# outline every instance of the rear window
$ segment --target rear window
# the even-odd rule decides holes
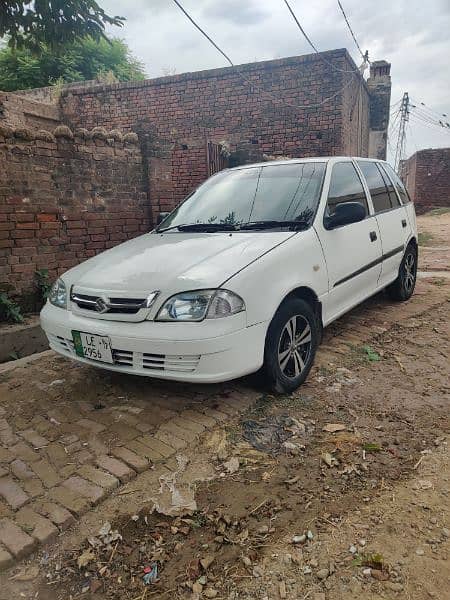
[[[374,207],[375,214],[387,210],[388,210],[392,207],[390,197],[384,181],[379,170],[378,169],[376,164],[372,162],[362,161],[357,163],[358,164],[366,180],[370,193]]]
[[[405,186],[398,175],[392,168],[389,164],[383,164],[382,167],[387,173],[388,175],[394,183],[403,204],[409,203],[411,200]]]
[[[399,201],[392,183],[378,163],[366,161],[358,161],[358,164],[366,180],[371,196],[375,213],[379,213],[401,205]]]
[[[395,188],[391,180],[387,175],[385,170],[383,169],[381,164],[377,163],[377,167],[381,173],[382,176],[387,188],[390,198],[391,204],[393,208],[400,206],[399,198],[396,193]]]

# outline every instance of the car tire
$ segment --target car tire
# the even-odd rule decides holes
[[[407,301],[413,294],[416,282],[418,252],[415,244],[410,243],[407,247],[400,265],[398,277],[395,281],[386,288],[387,293],[390,298],[396,301]]]
[[[309,303],[302,299],[296,298],[290,298],[282,303],[271,322],[266,336],[263,371],[267,382],[271,390],[277,393],[290,393],[297,389],[305,380],[312,366],[319,341],[319,330],[315,313]]]

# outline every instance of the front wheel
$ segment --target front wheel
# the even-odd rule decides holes
[[[413,244],[409,244],[406,250],[401,263],[397,279],[387,287],[387,292],[390,298],[397,301],[407,301],[413,294],[416,282],[417,270],[418,254],[416,246]]]
[[[305,380],[312,366],[318,344],[319,336],[317,320],[312,308],[306,301],[296,298],[290,298],[280,306],[271,323],[268,330],[265,347],[264,365],[263,369],[269,384],[272,390],[279,393],[290,393],[299,387]]]

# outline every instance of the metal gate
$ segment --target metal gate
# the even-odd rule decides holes
[[[207,141],[207,167],[208,177],[228,167],[228,157],[224,155],[222,145],[220,144],[209,141]]]

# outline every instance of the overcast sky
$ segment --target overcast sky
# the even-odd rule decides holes
[[[368,48],[370,60],[385,59],[392,63],[392,105],[407,91],[414,102],[422,102],[435,112],[448,114],[441,120],[450,122],[450,71],[448,63],[450,52],[450,0],[379,0],[375,1],[341,0],[363,52]],[[135,55],[143,62],[149,77],[226,66],[226,61],[199,33],[171,0],[98,0],[108,13],[127,17],[123,29],[113,28],[109,33],[124,38]],[[304,54],[312,51],[295,24],[282,0],[180,0],[185,7],[236,64]],[[346,47],[359,66],[361,60],[338,6],[337,0],[291,0],[291,4],[303,26],[315,45],[321,50]],[[407,140],[407,155],[414,153],[417,149],[450,145],[450,131],[423,124],[411,117]],[[395,147],[395,138],[390,143]]]

